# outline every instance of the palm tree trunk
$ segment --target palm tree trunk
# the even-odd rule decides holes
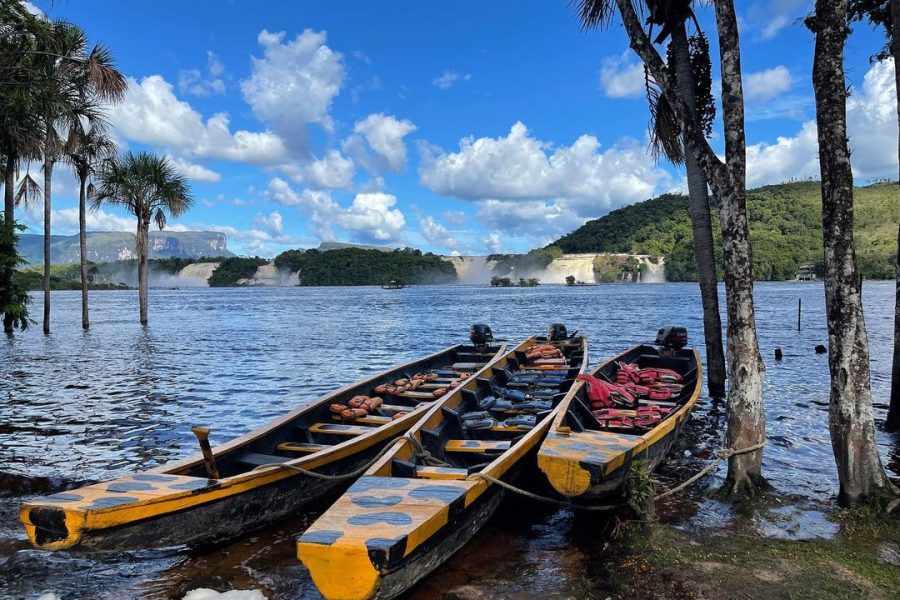
[[[14,156],[11,154],[6,157],[6,162],[4,170],[4,224],[11,225],[14,223],[14,208],[15,204],[14,199],[15,169],[16,161]],[[1,284],[11,290],[13,270],[12,268],[5,268],[0,272]],[[9,334],[13,334],[13,318],[11,314],[4,313],[3,320],[3,325],[4,333]],[[0,248],[0,252],[13,252],[15,248]]]
[[[816,0],[815,16],[807,20],[815,34],[813,73],[822,186],[822,211],[825,275],[825,293],[831,379],[829,425],[840,484],[840,502],[851,505],[887,493],[896,492],[886,476],[881,463],[876,442],[870,383],[869,352],[861,296],[861,283],[853,243],[853,179],[846,129],[846,94],[844,67],[844,43],[849,31],[846,20],[847,0]]]
[[[664,63],[646,33],[631,0],[615,0],[631,45],[638,54],[661,89],[669,95],[683,133],[691,142],[687,148],[702,168],[718,202],[723,245],[728,323],[727,348],[729,381],[726,444],[733,450],[757,449],[729,457],[728,478],[722,491],[725,496],[744,495],[767,485],[761,474],[762,448],[765,438],[765,415],[762,394],[765,369],[758,348],[753,301],[753,280],[749,230],[746,211],[746,145],[739,40],[736,16],[732,0],[719,0],[714,4],[720,45],[720,68],[722,75],[722,98],[726,161],[723,165],[709,145],[696,120],[691,117],[683,98],[671,83]]]
[[[52,158],[45,158],[44,165],[44,238],[43,242],[44,260],[43,287],[43,331],[46,335],[50,333],[50,296],[51,258],[50,253],[51,243],[51,187],[53,164]]]
[[[148,242],[149,222],[143,215],[138,215],[137,237],[138,269],[139,303],[140,311],[140,322],[143,326],[148,324],[148,288],[147,265],[147,246]]]
[[[898,228],[898,253],[896,259],[896,282],[894,328],[893,359],[890,404],[885,426],[888,430],[893,431],[900,429],[900,228]],[[898,121],[900,125],[900,0],[890,0],[892,26],[891,33],[891,48],[894,61]],[[900,137],[898,137],[898,163],[900,163]]]
[[[693,153],[685,151],[685,163],[689,193],[689,204],[692,227],[692,236],[703,311],[707,367],[707,384],[710,395],[719,399],[725,395],[725,359],[722,341],[722,330],[718,299],[716,268],[707,180]],[[677,75],[676,79],[678,87],[690,111],[696,115],[696,94],[686,31],[683,24],[673,31],[671,44],[674,44]],[[683,135],[683,145],[690,145],[690,139]]]
[[[80,264],[82,307],[82,325],[85,330],[89,329],[88,288],[87,263],[86,226],[86,177],[80,177],[79,212],[79,231],[80,253]]]
[[[733,1],[720,0],[714,3],[719,38],[723,117],[726,161],[723,178],[710,177],[719,205],[720,225],[722,232],[728,323],[728,369],[729,385],[726,442],[728,448],[739,450],[765,443],[765,413],[763,401],[763,384],[765,369],[759,350],[754,311],[752,256],[746,207],[746,143],[738,26]],[[767,485],[761,474],[762,448],[753,452],[730,456],[727,478],[723,491],[728,497],[750,494]]]

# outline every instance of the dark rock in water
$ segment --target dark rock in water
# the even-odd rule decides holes
[[[823,345],[820,344],[815,347],[815,350],[816,354],[823,354],[827,353],[827,348]]]
[[[782,355],[782,350],[780,347],[776,347],[774,355],[775,355],[775,360],[782,360],[783,354]]]
[[[448,591],[441,596],[441,600],[486,600],[493,597],[493,594],[471,585],[463,585]]]

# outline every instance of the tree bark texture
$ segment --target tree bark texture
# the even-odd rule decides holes
[[[817,0],[812,25],[815,35],[814,61],[812,74],[816,106],[821,178],[826,312],[829,341],[829,366],[831,377],[829,412],[829,425],[840,485],[840,502],[851,505],[874,498],[892,489],[883,469],[876,444],[870,381],[869,351],[863,313],[860,276],[857,267],[853,241],[853,178],[847,137],[846,114],[846,89],[844,69],[844,45],[847,34],[847,0]]]
[[[685,151],[685,164],[689,193],[689,204],[692,227],[692,236],[703,312],[707,367],[707,384],[710,395],[717,398],[724,397],[726,372],[719,307],[715,257],[707,179],[692,151]],[[675,48],[677,84],[689,111],[696,116],[697,104],[686,29],[682,24],[673,31],[671,42]],[[682,141],[686,149],[691,143],[689,137],[683,134]]]
[[[728,321],[728,340],[729,378],[727,447],[738,450],[765,442],[765,414],[763,402],[763,382],[765,369],[758,347],[753,299],[752,257],[746,206],[746,147],[739,39],[737,20],[732,0],[716,0],[714,4],[719,38],[723,117],[726,161],[724,183],[713,189],[719,201],[719,211],[722,233]],[[762,449],[730,457],[725,490],[730,496],[751,493],[764,483],[761,473]]]
[[[14,222],[15,193],[14,195],[15,173],[16,162],[14,156],[8,155],[4,167],[4,222],[8,224]],[[2,269],[0,285],[12,287],[12,269]],[[13,319],[11,315],[3,314],[3,323],[4,333],[9,334],[13,333]],[[12,248],[0,248],[0,251],[7,252],[11,252]]]
[[[44,262],[43,285],[43,331],[46,335],[50,333],[50,313],[51,309],[50,300],[51,252],[51,193],[52,173],[54,164],[52,159],[45,158],[44,165],[44,235],[43,244]]]
[[[895,300],[894,335],[892,370],[890,404],[885,426],[888,430],[895,431],[900,429],[900,228],[898,228],[898,249],[895,281],[896,285]],[[897,97],[898,128],[900,128],[900,0],[890,0],[892,26],[891,33],[891,50],[894,61],[895,77],[895,86]],[[898,164],[900,164],[900,136],[898,136]],[[898,185],[900,185],[900,177],[898,177]]]
[[[80,177],[79,206],[79,232],[80,254],[81,293],[82,299],[82,325],[85,330],[89,329],[88,281],[87,266],[86,220],[86,177]]]
[[[148,280],[147,263],[149,227],[149,218],[144,215],[138,215],[137,233],[138,271],[140,323],[143,325],[148,325]]]

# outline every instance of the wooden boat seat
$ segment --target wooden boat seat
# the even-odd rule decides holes
[[[396,405],[382,404],[378,410],[392,413],[411,412],[415,407],[404,406],[400,405]]]
[[[478,370],[480,367],[479,363],[471,362],[457,362],[452,365],[452,369],[459,371],[463,371],[470,372]]]
[[[513,432],[524,433],[530,430],[528,429],[524,429],[517,426],[508,426],[501,424],[496,424],[490,428],[489,431],[499,433],[508,433]]]
[[[420,400],[434,400],[435,398],[432,392],[427,392],[407,391],[400,394],[394,394],[395,396]]]
[[[639,405],[652,406],[654,405],[657,406],[673,408],[678,406],[678,403],[674,402],[657,400],[641,399],[639,401]]]
[[[239,463],[250,466],[256,467],[268,464],[286,462],[290,460],[289,458],[280,456],[249,452],[246,452],[235,455],[235,460]]]
[[[372,428],[358,425],[353,425],[329,423],[317,423],[309,427],[308,432],[313,433],[352,436],[361,435],[373,430]]]
[[[318,444],[302,442],[284,442],[277,445],[276,449],[280,451],[288,452],[313,453],[332,447],[324,444]]]
[[[391,421],[391,417],[370,414],[364,417],[357,418],[352,420],[353,423],[382,425]],[[338,415],[332,415],[332,419],[340,421],[343,419]]]
[[[505,451],[509,449],[511,445],[509,441],[472,440],[460,439],[446,441],[445,448],[445,452],[470,453],[483,453],[493,451]]]
[[[429,479],[458,480],[463,480],[467,478],[469,474],[468,469],[462,468],[441,467],[429,466],[418,466],[416,469],[416,476],[420,478]]]

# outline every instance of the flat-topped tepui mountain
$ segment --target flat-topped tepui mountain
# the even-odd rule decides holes
[[[235,256],[227,248],[226,234],[209,231],[188,231],[184,232],[164,231],[151,231],[149,237],[149,254],[151,258],[180,258],[225,257]],[[98,263],[138,258],[135,251],[135,234],[128,232],[87,232],[88,261]],[[69,236],[51,235],[51,264],[74,263],[80,261],[78,234]],[[43,236],[39,234],[22,234],[18,245],[19,251],[31,265],[43,263]]]

